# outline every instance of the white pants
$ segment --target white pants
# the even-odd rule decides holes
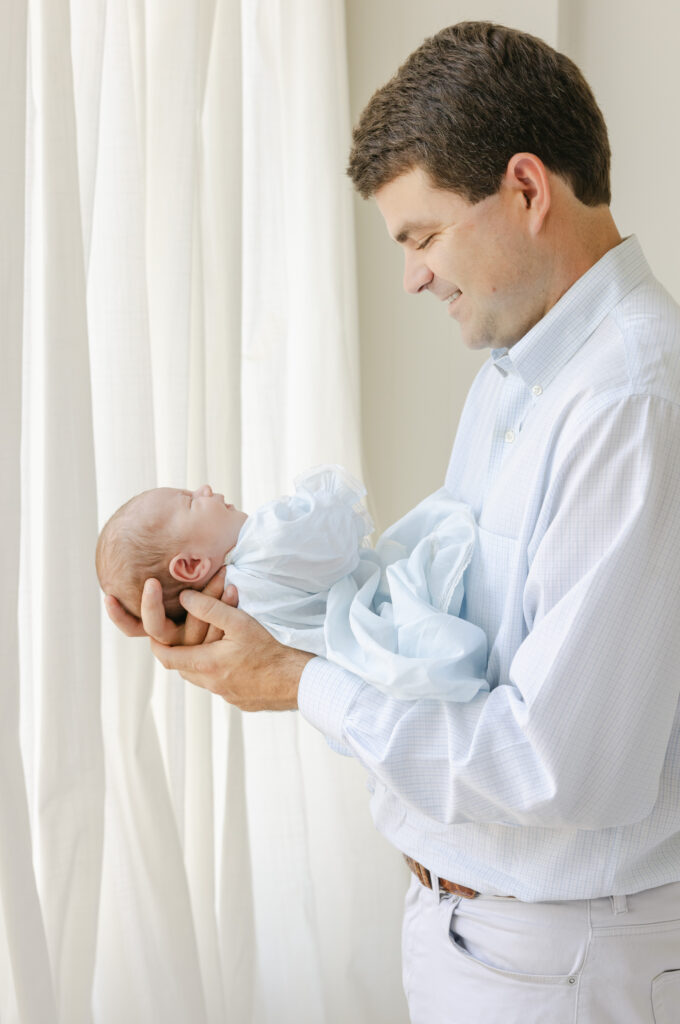
[[[414,878],[407,895],[403,931],[403,976],[412,1024],[680,1024],[680,882],[624,897],[549,903],[524,903],[507,897],[483,896],[468,900],[443,894],[441,899]]]

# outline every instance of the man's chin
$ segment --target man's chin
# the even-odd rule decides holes
[[[494,349],[510,348],[524,335],[502,334],[496,325],[475,329],[459,323],[462,340],[466,348],[475,351]]]
[[[485,333],[479,333],[468,330],[461,326],[461,336],[464,346],[470,350],[477,351],[491,348],[502,347],[502,344],[497,342]]]

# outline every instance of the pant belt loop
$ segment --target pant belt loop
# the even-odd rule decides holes
[[[432,890],[434,899],[438,905],[441,900],[441,892],[439,882],[439,877],[430,869],[430,875]]]
[[[610,897],[613,915],[614,913],[616,915],[629,912],[628,911],[627,895],[614,895]]]

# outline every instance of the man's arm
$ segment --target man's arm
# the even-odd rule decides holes
[[[431,700],[396,701],[320,659],[304,673],[302,711],[335,745],[346,746],[400,800],[439,822],[501,822],[547,828],[600,829],[642,820],[653,808],[678,701],[680,642],[675,639],[680,615],[680,543],[675,526],[680,499],[680,448],[667,440],[680,436],[680,410],[671,404],[635,396],[602,411],[577,440],[573,457],[557,470],[546,502],[526,585],[523,613],[531,629],[515,654],[508,682],[463,704]],[[186,591],[181,600],[193,615],[202,617],[225,636],[200,648],[152,647],[164,665],[247,710],[296,708],[301,674],[311,656],[282,647],[246,614]],[[605,468],[613,500],[603,516],[601,481]]]
[[[373,775],[405,804],[440,823],[493,822],[562,829],[600,829],[640,821],[650,813],[658,797],[660,779],[679,697],[680,545],[676,514],[680,503],[680,450],[670,439],[680,437],[680,411],[671,403],[635,396],[599,413],[576,440],[571,456],[555,473],[536,534],[521,611],[530,631],[515,653],[507,682],[467,703],[392,700],[335,667],[316,661],[305,673],[298,703],[304,716],[336,743],[346,744]],[[609,481],[607,506],[603,506],[602,477]]]

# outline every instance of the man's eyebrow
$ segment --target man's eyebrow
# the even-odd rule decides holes
[[[420,221],[406,222],[394,237],[395,242],[402,244],[408,240],[413,234],[423,230],[429,229],[431,225],[427,222]]]

